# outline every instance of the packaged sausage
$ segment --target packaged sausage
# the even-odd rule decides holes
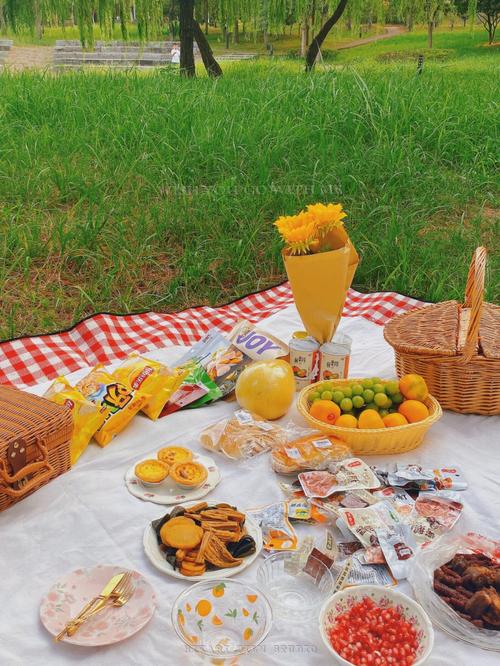
[[[103,423],[106,417],[93,402],[87,400],[83,394],[77,389],[72,387],[63,376],[55,380],[44,395],[45,398],[57,404],[65,406],[72,412],[74,428],[70,444],[70,453],[71,465],[74,465],[88,445],[91,439]]]
[[[160,362],[142,357],[137,354],[131,354],[124,363],[114,371],[113,375],[136,390],[141,389],[151,395],[141,410],[152,420],[158,419],[163,409],[186,375],[188,370],[171,370]]]
[[[116,376],[105,371],[102,365],[98,365],[84,378],[75,387],[91,402],[97,406],[100,414],[104,415],[104,421],[95,434],[94,437],[98,444],[103,447],[109,444],[115,436],[125,428],[139,410],[143,408],[150,396],[140,389],[133,389],[129,384],[119,380]]]

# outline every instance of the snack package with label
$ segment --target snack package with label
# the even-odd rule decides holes
[[[392,574],[398,581],[407,578],[410,572],[413,561],[418,548],[414,535],[410,526],[405,524],[395,524],[389,529],[378,529],[376,533],[382,552]]]
[[[72,387],[63,376],[55,380],[44,395],[50,401],[66,407],[71,410],[73,418],[73,432],[70,444],[70,457],[72,466],[76,463],[79,458],[88,445],[91,439],[104,422],[106,415],[100,411],[97,405],[86,399],[84,395],[77,389]]]
[[[187,370],[171,370],[161,363],[135,354],[130,354],[127,360],[113,372],[113,375],[136,390],[140,389],[151,395],[141,411],[153,420],[158,419],[163,409],[186,375]]]
[[[176,366],[181,366],[194,360],[203,367],[210,378],[218,387],[223,397],[231,393],[234,389],[239,375],[252,359],[235,346],[217,330],[212,330],[190,348],[186,354],[177,362]]]
[[[332,464],[329,468],[335,472],[319,471],[304,472],[299,474],[299,480],[306,496],[311,497],[325,498],[336,492],[361,489],[369,489],[378,488],[380,484],[376,476],[371,470],[368,465],[358,458],[349,458],[343,461]]]
[[[245,319],[238,322],[229,335],[229,339],[240,351],[248,356],[253,360],[270,360],[288,355],[288,346],[283,342],[277,338],[256,327]]]
[[[339,508],[365,508],[377,503],[379,500],[370,493],[363,489],[355,490],[340,492],[336,492],[326,499],[322,498],[315,498],[311,499],[312,504],[317,506],[324,510],[334,515],[339,518]]]
[[[272,449],[272,467],[276,473],[289,474],[309,470],[326,470],[331,463],[351,457],[352,453],[348,446],[336,437],[314,431]]]
[[[339,576],[349,559],[351,564],[344,587],[364,584],[377,585],[388,587],[392,587],[397,584],[397,580],[393,577],[386,564],[366,564],[364,560],[362,547],[359,542],[339,542],[337,545],[337,555],[329,568],[335,576]]]
[[[429,468],[425,468],[417,464],[409,464],[397,463],[394,471],[388,473],[387,479],[388,485],[408,487],[420,490],[466,490],[468,486],[460,469],[456,467],[437,468],[433,469]]]
[[[407,522],[407,520],[412,512],[415,502],[415,501],[403,488],[390,486],[373,492],[373,496],[380,500],[389,499],[394,505],[401,517],[403,521]]]
[[[223,419],[205,428],[200,435],[200,442],[204,448],[222,453],[231,459],[249,459],[266,452],[277,446],[283,446],[287,440],[285,431],[281,427],[245,410],[236,410],[233,417]]]
[[[421,492],[415,503],[412,513],[409,518],[410,524],[416,540],[420,546],[424,546],[440,537],[444,534],[452,529],[462,514],[463,508],[462,502],[457,499],[457,493]]]
[[[288,502],[285,501],[246,511],[260,526],[263,534],[264,549],[271,551],[283,551],[296,550],[298,541],[296,534],[288,518]]]
[[[75,386],[87,399],[98,407],[99,413],[104,415],[104,421],[95,434],[94,437],[98,444],[103,447],[109,444],[115,436],[125,428],[139,410],[143,408],[150,396],[140,389],[135,390],[128,384],[118,380],[116,376],[105,371],[102,365],[98,365],[84,378]]]
[[[352,509],[340,508],[339,513],[346,526],[363,545],[367,548],[373,546],[379,546],[377,535],[376,533],[377,529],[385,529],[390,528],[395,524],[401,523],[399,515],[391,503],[384,500],[366,508]]]
[[[201,406],[220,398],[222,394],[218,386],[212,381],[203,367],[196,361],[189,361],[175,369],[184,375],[180,385],[170,398],[167,404],[160,413],[160,417],[173,413],[185,407],[191,408]]]

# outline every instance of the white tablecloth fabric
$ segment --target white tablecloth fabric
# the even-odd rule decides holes
[[[125,471],[138,459],[169,443],[178,443],[202,450],[196,438],[202,427],[232,412],[234,403],[219,402],[198,410],[177,413],[155,422],[140,416],[104,450],[91,444],[74,469],[0,515],[0,666],[54,666],[84,663],[90,666],[136,666],[185,665],[202,663],[198,656],[188,652],[175,634],[170,622],[170,609],[175,597],[189,584],[166,576],[154,569],[143,552],[142,538],[145,525],[168,509],[137,499],[127,492],[123,479]],[[39,602],[44,593],[61,574],[98,563],[123,565],[141,571],[156,588],[158,607],[153,620],[133,638],[113,646],[89,649],[54,643],[39,621]],[[466,507],[462,521],[462,527],[499,535],[500,421],[498,417],[463,416],[447,412],[431,430],[422,447],[397,459],[431,466],[460,465],[470,485],[463,495]],[[266,642],[255,652],[241,658],[241,665],[296,664],[316,666],[332,663],[332,659],[322,644],[316,622],[306,626],[288,625],[277,620]],[[261,506],[283,498],[267,455],[247,464],[233,463],[216,455],[222,474],[222,482],[208,498],[232,502],[243,508]],[[383,339],[383,328],[360,318],[342,320],[341,329],[354,339],[350,371],[352,376],[394,376],[393,352]],[[462,643],[436,629],[435,648],[428,663],[432,666],[499,666],[499,656]],[[302,327],[294,308],[290,307],[265,321],[265,329],[288,341],[292,331]],[[183,349],[178,347],[149,354],[170,363],[178,358]],[[241,575],[241,579],[254,581],[261,557]],[[318,525],[307,528],[321,542],[323,531]],[[394,457],[369,457],[370,462],[394,462]],[[409,584],[400,585],[403,592],[411,594]],[[293,408],[287,418],[300,419]],[[32,390],[43,394],[45,383]],[[70,377],[77,378],[86,373],[79,372]]]

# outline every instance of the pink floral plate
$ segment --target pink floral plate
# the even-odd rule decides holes
[[[132,636],[147,624],[153,615],[156,607],[156,598],[153,588],[141,574],[134,570],[132,577],[134,592],[129,601],[122,607],[109,606],[85,623],[74,636],[63,638],[64,642],[82,646],[102,646],[118,642]],[[42,600],[40,608],[40,615],[42,623],[53,636],[57,635],[71,618],[75,616],[90,599],[98,595],[109,580],[115,575],[128,569],[112,565],[98,565],[88,569],[78,569],[64,576],[55,583]]]

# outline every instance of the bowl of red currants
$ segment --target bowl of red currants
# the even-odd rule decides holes
[[[421,666],[426,662],[432,650],[434,639],[434,632],[428,616],[419,604],[400,592],[374,585],[360,585],[337,592],[325,602],[320,613],[320,630],[324,643],[340,664],[348,666]]]

